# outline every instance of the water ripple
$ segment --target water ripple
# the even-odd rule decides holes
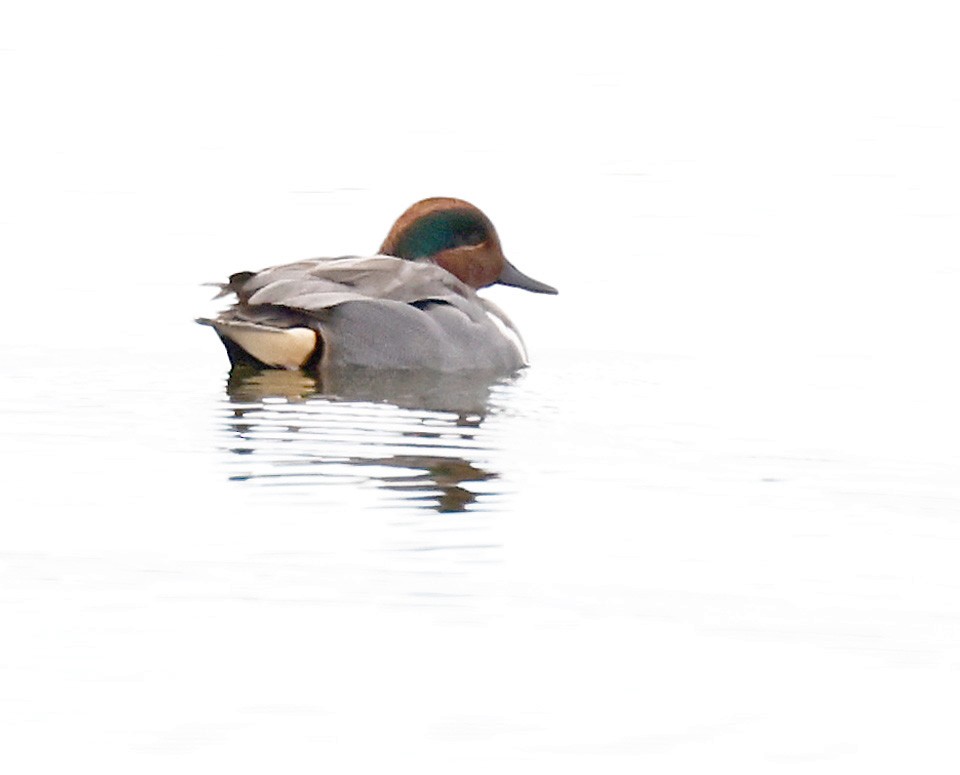
[[[349,498],[343,488],[375,488],[377,505],[403,506],[446,512],[482,509],[497,500],[499,473],[490,467],[496,456],[495,440],[483,425],[517,378],[355,371],[321,379],[301,372],[237,370],[227,379],[226,396],[221,408],[222,450],[228,455],[228,478],[243,485],[280,491],[298,498]]]

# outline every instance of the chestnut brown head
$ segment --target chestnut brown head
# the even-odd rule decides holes
[[[541,293],[557,294],[557,289],[526,276],[518,270],[504,257],[498,236],[492,222],[478,208],[463,200],[443,196],[419,201],[406,210],[395,223],[380,248],[379,253],[416,261],[424,260],[436,263],[475,289],[498,283]]]

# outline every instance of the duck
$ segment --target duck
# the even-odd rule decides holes
[[[499,307],[476,292],[495,283],[543,294],[558,294],[557,289],[524,274],[505,258],[494,224],[480,209],[464,200],[450,197],[434,197],[415,202],[393,224],[376,255],[309,259],[231,275],[226,283],[219,283],[219,297],[232,296],[235,302],[214,318],[198,318],[196,322],[212,327],[225,347],[231,366],[329,372],[350,367],[447,372],[512,373],[528,365],[527,350],[516,327]]]

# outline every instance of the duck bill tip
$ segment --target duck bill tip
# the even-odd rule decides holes
[[[505,259],[503,269],[500,274],[495,283],[519,288],[533,292],[554,295],[558,294],[558,290],[549,285],[536,280],[526,275],[520,271],[511,263]]]

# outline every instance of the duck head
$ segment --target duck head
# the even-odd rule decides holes
[[[482,211],[464,200],[444,197],[437,197],[419,201],[406,210],[395,223],[378,251],[382,254],[412,260],[430,260],[447,270],[463,282],[476,289],[499,283],[539,293],[556,294],[556,289],[527,276],[515,268],[504,256],[497,233],[492,223]]]

